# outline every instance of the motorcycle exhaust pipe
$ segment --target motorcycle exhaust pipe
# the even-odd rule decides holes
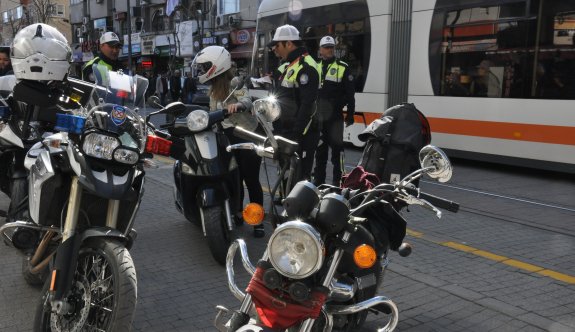
[[[378,329],[378,332],[393,331],[397,325],[398,321],[398,311],[397,307],[394,302],[390,299],[384,296],[377,296],[372,298],[358,303],[347,305],[326,305],[326,312],[330,315],[347,315],[357,313],[379,305],[384,305],[391,311],[390,315],[391,315],[389,322],[383,327]]]

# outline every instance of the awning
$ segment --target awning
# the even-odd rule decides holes
[[[232,58],[252,58],[253,44],[245,44],[247,45],[243,45],[233,48],[230,52]]]

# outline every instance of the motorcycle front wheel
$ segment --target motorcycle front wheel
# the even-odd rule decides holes
[[[214,259],[221,265],[225,265],[227,253],[231,242],[231,235],[227,228],[227,225],[225,209],[221,206],[215,206],[203,209],[203,214],[206,236],[211,253]]]
[[[51,303],[49,299],[49,290],[51,278],[48,278],[42,291],[42,297],[37,307],[34,325],[34,331],[79,331],[83,330],[104,331],[130,331],[134,315],[137,298],[137,282],[135,268],[129,251],[119,242],[103,238],[94,238],[83,243],[79,253],[77,266],[73,279],[71,288],[65,298],[69,305],[70,310],[60,314],[52,311]]]

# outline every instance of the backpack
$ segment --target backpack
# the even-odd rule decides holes
[[[412,103],[402,103],[386,110],[381,117],[370,124],[358,137],[362,141],[366,142],[359,164],[367,172],[375,174],[382,182],[391,183],[398,181],[410,173],[420,168],[418,155],[421,148],[430,143],[431,135],[429,123],[425,116]],[[413,184],[418,185],[418,179]]]

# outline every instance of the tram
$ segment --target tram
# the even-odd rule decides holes
[[[329,34],[336,38],[336,55],[350,65],[356,81],[356,124],[345,129],[345,140],[361,147],[356,135],[388,107],[405,101],[413,103],[429,118],[432,131],[432,143],[444,149],[452,156],[571,173],[575,173],[575,0],[287,0],[263,0],[259,8],[251,75],[266,75],[279,65],[273,54],[266,47],[277,27],[287,23],[297,27],[311,55],[318,55],[318,43],[322,36]]]

